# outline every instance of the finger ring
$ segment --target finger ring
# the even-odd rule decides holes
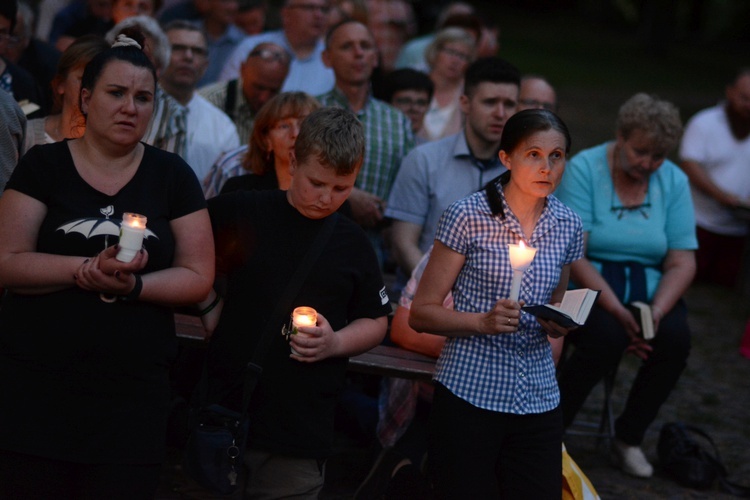
[[[511,323],[511,319],[510,317],[506,318],[508,319],[507,324],[510,325]]]

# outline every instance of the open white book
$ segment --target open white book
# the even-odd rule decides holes
[[[550,304],[530,305],[522,307],[522,310],[537,317],[545,319],[551,320],[563,327],[570,328],[583,325],[585,322],[600,292],[601,291],[585,288],[566,291],[559,307]]]

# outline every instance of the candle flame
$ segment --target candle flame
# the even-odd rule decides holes
[[[521,250],[525,249],[525,245],[523,241],[524,240],[520,240],[519,242],[519,246]]]
[[[123,214],[123,224],[134,229],[145,229],[147,221],[147,217],[139,214],[127,212]]]
[[[317,322],[317,313],[314,308],[302,306],[297,308],[293,311],[292,318],[293,324],[296,326],[315,326]]]

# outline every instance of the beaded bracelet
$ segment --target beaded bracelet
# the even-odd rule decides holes
[[[211,303],[198,313],[200,317],[204,316],[214,309],[217,306],[221,299],[221,296],[217,293],[215,298]]]

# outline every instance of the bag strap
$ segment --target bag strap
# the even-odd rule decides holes
[[[338,213],[334,211],[325,221],[308,251],[289,282],[284,292],[267,322],[259,342],[247,367],[243,388],[242,413],[243,418],[247,412],[250,400],[262,370],[261,363],[267,353],[273,339],[278,332],[278,325],[283,324],[291,309],[292,302],[298,294],[312,267],[318,259],[331,236],[338,220]]]
[[[235,118],[234,108],[236,103],[236,96],[238,84],[238,79],[234,79],[227,82],[227,87],[224,106],[224,111],[234,122]]]
[[[750,488],[730,481],[726,477],[728,474],[726,469],[720,456],[719,451],[714,441],[706,432],[701,429],[691,425],[683,424],[683,428],[700,436],[706,440],[712,447],[714,454],[712,458],[717,468],[718,481],[721,489],[725,492],[738,497],[750,498]]]

